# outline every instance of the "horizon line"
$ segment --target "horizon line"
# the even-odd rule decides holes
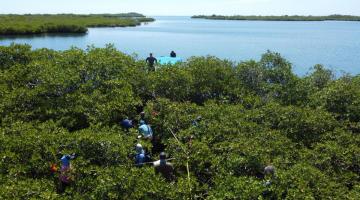
[[[92,12],[86,13],[79,13],[69,12],[39,13],[27,13],[23,12],[25,13],[0,13],[0,15],[50,15],[67,14],[82,15],[101,14],[117,14],[136,13],[141,14],[145,16],[155,17],[160,16],[158,17],[166,16],[170,17],[171,16],[183,17],[196,16],[202,15],[207,16],[215,15],[220,16],[326,16],[337,15],[341,15],[346,16],[344,15],[353,16],[360,16],[360,14],[355,15],[349,14],[342,14],[336,13],[324,15],[303,14],[285,14],[279,15],[269,14],[265,15],[257,14],[244,15],[238,14],[214,14],[216,13],[210,14],[193,14],[189,15],[181,14],[174,14],[170,15],[164,14],[146,14],[138,12],[98,12],[90,13]]]

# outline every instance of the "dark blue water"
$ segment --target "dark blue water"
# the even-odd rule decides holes
[[[8,45],[13,42],[31,44],[35,49],[44,47],[59,50],[64,50],[73,46],[85,48],[89,45],[94,45],[98,47],[103,47],[109,43],[113,43],[119,50],[131,54],[136,53],[139,59],[146,57],[151,51],[157,56],[168,55],[171,50],[175,50],[180,57],[187,58],[191,56],[212,55],[222,58],[237,61],[252,59],[258,60],[262,54],[269,50],[280,52],[286,58],[293,63],[294,71],[300,75],[305,75],[314,64],[322,64],[335,71],[356,74],[360,74],[360,22],[339,22],[335,21],[317,22],[280,22],[258,21],[218,21],[198,19],[191,19],[187,17],[156,17],[157,21],[139,27],[121,28],[95,28],[89,29],[89,33],[85,35],[65,35],[6,38],[0,38],[0,45]]]

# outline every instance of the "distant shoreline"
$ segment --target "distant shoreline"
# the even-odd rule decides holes
[[[68,33],[85,34],[90,27],[128,27],[141,25],[142,22],[150,22],[155,21],[155,19],[147,17],[141,14],[135,13],[125,13],[121,14],[91,14],[87,15],[79,14],[38,14],[34,15],[30,14],[22,15],[9,14],[5,15],[0,15],[0,36],[9,35],[31,35],[55,33],[58,34]]]
[[[234,16],[212,15],[196,15],[191,17],[191,18],[195,19],[199,19],[220,20],[237,20],[258,21],[360,21],[360,16],[342,15],[338,15],[318,16],[302,16],[296,15],[288,16],[290,15],[276,16],[258,16],[254,15],[250,16],[234,15]]]

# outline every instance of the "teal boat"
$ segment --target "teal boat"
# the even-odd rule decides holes
[[[157,57],[157,62],[162,65],[170,64],[172,65],[178,63],[178,62],[182,62],[182,58],[178,57],[160,56],[162,57]]]

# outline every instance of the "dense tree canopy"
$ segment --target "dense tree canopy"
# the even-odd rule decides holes
[[[148,18],[140,14],[136,13],[125,13],[123,14],[94,14],[86,15],[64,14],[49,14],[39,15],[41,14],[33,15],[29,14],[23,15],[16,15],[12,14],[8,15],[0,15],[0,35],[29,35],[33,34],[56,33],[85,33],[88,31],[87,27],[121,27],[136,26],[141,24],[141,22],[150,22],[155,20],[152,18]]]
[[[213,57],[194,57],[185,62],[170,66],[162,66],[154,72],[148,72],[145,62],[122,53],[110,45],[105,48],[90,47],[86,50],[75,48],[64,51],[45,49],[31,50],[31,46],[14,44],[8,47],[0,47],[0,188],[0,199],[308,199],[357,199],[360,194],[360,77],[347,75],[335,78],[332,72],[320,65],[315,66],[307,76],[299,77],[292,72],[291,64],[277,53],[266,52],[260,61],[249,61],[235,63]],[[139,168],[134,165],[135,146],[137,141],[137,129],[123,130],[118,123],[126,117],[139,121],[139,112],[143,111],[154,132],[175,166],[176,181],[170,183],[156,174],[150,166]],[[61,155],[74,152],[79,156],[73,162],[74,183],[62,194],[56,191],[57,175],[50,172],[50,164],[59,163]],[[140,141],[154,159],[158,159],[159,151],[149,141]],[[265,184],[269,177],[264,174],[264,167],[270,164],[276,167],[276,176],[271,178],[271,184]],[[200,115],[202,120],[193,122]]]

